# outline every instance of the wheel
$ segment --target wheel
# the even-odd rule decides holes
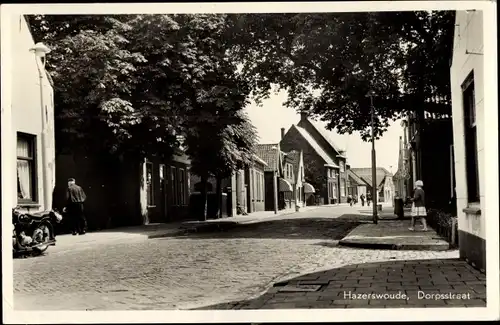
[[[52,236],[50,228],[45,224],[41,224],[34,230],[33,235],[33,240],[38,244],[32,249],[37,252],[35,253],[41,254],[47,250],[49,246],[48,242]],[[43,243],[47,243],[48,244],[43,244]]]

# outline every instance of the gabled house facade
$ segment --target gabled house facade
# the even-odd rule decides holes
[[[486,265],[486,229],[485,206],[485,184],[487,177],[485,169],[484,144],[486,125],[484,115],[485,105],[489,104],[484,99],[484,77],[485,73],[483,49],[483,11],[457,11],[456,15],[453,54],[450,71],[451,93],[452,97],[453,143],[454,150],[453,161],[454,172],[456,183],[456,208],[458,220],[458,230],[460,257],[467,260],[478,268],[485,269]],[[495,106],[489,109],[497,109]]]
[[[354,198],[355,196],[359,201],[359,197],[363,194],[366,198],[368,187],[369,189],[369,185],[350,168],[348,168],[347,175],[348,173],[349,184],[348,191],[348,195],[350,195]]]
[[[280,143],[282,150],[287,152],[292,150],[303,151],[305,178],[306,182],[311,184],[316,190],[316,194],[319,195],[320,204],[329,204],[343,202],[347,202],[348,180],[345,153],[336,146],[323,129],[308,118],[306,114],[302,113],[300,121],[297,125],[292,125],[286,134],[282,128],[282,139]]]
[[[313,186],[305,181],[305,179],[303,153],[302,151],[294,151],[287,153],[292,165],[293,171],[293,191],[294,205],[297,211],[301,207],[305,206],[308,199],[315,194],[315,190]]]
[[[4,200],[9,209],[19,206],[22,210],[30,212],[38,212],[52,208],[56,169],[55,156],[54,118],[54,97],[52,80],[44,67],[44,59],[36,56],[33,50],[35,43],[30,30],[29,22],[24,16],[5,15],[2,23],[10,26],[11,32],[1,42],[11,52],[2,58],[2,115],[1,124],[2,162],[6,163],[2,171],[2,193],[11,193],[12,197],[11,201]],[[50,53],[46,59],[50,61]]]
[[[280,152],[282,163],[283,161],[283,173],[282,178],[288,183],[285,185],[281,185],[279,193],[279,209],[295,209],[295,192],[296,172],[293,165],[293,157],[287,153],[283,152]],[[290,187],[287,185],[290,184]]]
[[[377,198],[378,203],[392,203],[394,197],[395,189],[392,174],[383,167],[378,167],[376,170]],[[349,170],[363,180],[366,185],[366,191],[365,196],[372,191],[372,168],[352,168]]]

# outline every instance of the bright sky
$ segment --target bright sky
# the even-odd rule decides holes
[[[293,109],[285,107],[283,104],[286,99],[286,92],[281,92],[277,95],[272,94],[270,98],[264,101],[261,108],[254,103],[248,106],[246,109],[252,122],[257,129],[260,139],[260,143],[275,143],[279,142],[281,137],[280,130],[283,126],[288,131],[292,124],[297,124],[300,119],[300,114],[296,113]],[[338,147],[347,151],[348,161],[352,168],[366,168],[371,167],[371,143],[362,141],[360,136],[357,132],[350,135],[340,135],[333,131],[327,131]],[[378,167],[384,167],[389,171],[393,173],[397,172],[398,153],[399,147],[399,136],[402,136],[401,120],[397,120],[391,124],[387,131],[381,139],[376,141],[376,158]],[[323,126],[324,122],[317,121]]]

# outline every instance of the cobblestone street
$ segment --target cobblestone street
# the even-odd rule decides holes
[[[15,309],[22,310],[44,309],[49,310],[124,310],[181,309],[201,308],[227,302],[249,299],[259,296],[275,282],[303,274],[350,264],[395,260],[455,258],[459,254],[455,251],[434,252],[418,251],[390,251],[342,248],[336,246],[337,242],[358,224],[344,219],[327,219],[348,213],[349,207],[324,207],[319,209],[294,214],[292,218],[252,225],[230,232],[168,237],[148,240],[142,237],[131,237],[125,242],[116,239],[110,242],[100,241],[93,244],[89,242],[74,249],[57,246],[41,257],[14,260],[14,297]]]

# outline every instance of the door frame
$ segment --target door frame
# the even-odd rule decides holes
[[[167,179],[168,175],[167,168],[166,164],[159,164],[159,170],[160,186],[161,200],[160,205],[162,212],[161,210],[163,220],[166,221],[168,220],[168,188],[167,183],[168,185]]]

